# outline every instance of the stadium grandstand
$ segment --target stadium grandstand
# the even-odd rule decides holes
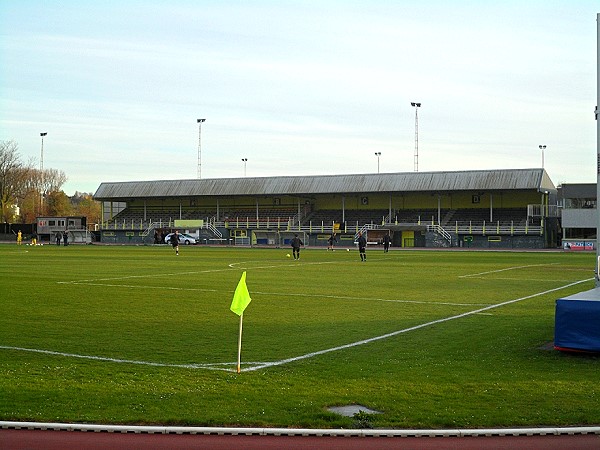
[[[365,234],[370,245],[379,245],[386,234],[391,235],[392,247],[548,248],[557,246],[559,241],[557,189],[544,169],[514,169],[510,170],[396,173],[340,175],[168,180],[101,183],[93,197],[102,203],[101,243],[160,244],[165,235],[175,229],[191,234],[204,244],[286,246],[295,233],[299,233],[308,246],[326,246],[328,237],[335,231],[339,246],[353,246],[358,232]]]

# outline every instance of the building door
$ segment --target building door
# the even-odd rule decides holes
[[[405,230],[403,231],[402,232],[402,247],[414,247],[415,245],[414,231],[412,230]]]

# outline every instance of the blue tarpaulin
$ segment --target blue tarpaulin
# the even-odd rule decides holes
[[[574,296],[562,299],[558,299],[556,303],[555,322],[555,331],[554,344],[555,348],[562,350],[569,350],[595,352],[600,352],[600,300],[586,299],[585,295],[579,297],[584,299],[578,299]]]

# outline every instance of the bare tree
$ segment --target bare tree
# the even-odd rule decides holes
[[[43,175],[43,185],[41,191],[45,193],[59,192],[68,179],[66,175],[62,170],[54,169],[45,169]]]
[[[0,141],[0,202],[1,218],[2,222],[6,222],[13,218],[12,207],[17,204],[19,198],[23,197],[27,190],[27,180],[30,175],[31,166],[23,165],[18,152],[18,146],[16,142],[12,141]]]
[[[68,210],[65,206],[58,206],[63,204],[65,195],[61,189],[67,180],[67,176],[62,170],[52,169],[46,169],[42,172],[35,168],[33,159],[23,164],[18,151],[18,145],[13,141],[0,141],[0,205],[2,222],[8,222],[14,220],[14,206],[19,205],[21,212],[21,218],[29,222],[35,219],[36,215],[45,214],[45,209],[51,209]]]

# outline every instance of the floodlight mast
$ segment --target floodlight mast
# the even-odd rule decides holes
[[[41,144],[40,167],[41,187],[40,198],[40,215],[43,215],[44,192],[44,138],[47,134],[47,132],[40,132],[41,140]]]
[[[380,171],[380,160],[381,152],[375,152],[375,156],[377,157],[377,172],[379,175]]]
[[[541,158],[542,164],[542,169],[544,169],[544,150],[545,150],[547,146],[545,145],[539,145],[539,149],[541,150],[541,154],[542,160]]]
[[[197,119],[197,121],[199,128],[198,152],[198,157],[197,174],[197,178],[201,180],[201,126],[203,122],[207,119]]]
[[[415,142],[414,163],[414,171],[418,173],[418,110],[421,106],[421,102],[411,102],[411,107],[412,105],[415,109]]]

